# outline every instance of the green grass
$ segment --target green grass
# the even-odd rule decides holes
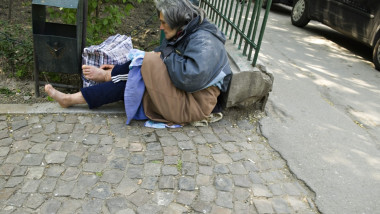
[[[0,88],[0,94],[1,94],[8,95],[6,96],[17,94],[11,90],[7,88]]]
[[[181,172],[182,168],[182,160],[178,160],[177,165],[176,166],[179,172]]]

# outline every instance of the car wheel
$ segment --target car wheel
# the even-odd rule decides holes
[[[291,18],[292,24],[299,27],[303,27],[307,25],[308,24],[310,20],[307,16],[307,2],[304,0],[295,0],[294,6],[293,6],[291,14]]]
[[[374,45],[373,54],[373,62],[375,66],[376,69],[380,71],[380,37],[378,37],[377,40],[375,47]]]

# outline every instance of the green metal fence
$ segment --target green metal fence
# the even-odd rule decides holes
[[[272,0],[247,0],[200,0],[200,6],[206,11],[208,18],[212,21],[225,33],[226,37],[238,45],[238,50],[243,50],[243,56],[247,56],[248,60],[251,61],[254,67],[256,64],[261,45]],[[263,3],[264,2],[265,11],[263,15],[261,15]],[[252,54],[254,48],[254,55],[252,60]]]

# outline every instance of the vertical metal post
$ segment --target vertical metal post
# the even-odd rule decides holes
[[[231,0],[230,6],[229,7],[229,11],[227,19],[227,26],[225,30],[225,31],[226,36],[230,25],[230,23],[229,25],[230,20],[233,7],[234,3],[234,0]]]
[[[224,6],[225,0],[222,0],[221,2],[221,6],[220,4],[218,10],[220,13],[222,13]],[[219,15],[218,27],[220,27],[221,21],[223,17],[222,14]]]
[[[87,25],[88,7],[88,0],[83,0],[83,21],[82,36],[81,51],[80,57],[83,53],[83,51],[86,46]],[[82,88],[83,88],[83,81],[80,81],[80,83],[79,87]],[[82,63],[81,57],[79,61],[81,66],[83,62]],[[82,70],[80,66],[80,72]]]
[[[214,4],[215,8],[212,20],[216,23],[214,24],[217,24],[217,19],[218,15],[217,12],[217,8],[218,8],[220,4],[220,0],[214,0],[215,4],[215,6]]]
[[[227,13],[227,9],[229,4],[229,0],[227,0],[225,7],[224,13],[223,13],[226,17]],[[222,32],[224,30],[224,26],[227,21],[225,16],[224,18],[223,16],[223,20],[221,30]]]
[[[256,12],[255,23],[254,27],[254,31],[257,32],[257,30],[260,18],[261,10],[259,9]],[[252,36],[252,41],[255,41],[256,37],[256,33],[252,35],[253,37]],[[262,7],[262,3],[264,2],[260,1],[262,2],[259,2],[258,8],[263,8]],[[268,13],[265,13],[264,16],[268,16]]]
[[[207,9],[206,13],[209,14],[210,14],[210,5],[208,1],[209,0],[202,0],[202,2],[204,5],[205,8],[207,5]]]
[[[236,22],[235,22],[238,11],[238,3],[236,3],[235,9],[234,13],[233,24],[236,25]],[[232,39],[233,29],[235,28],[232,28],[231,31],[229,39]]]
[[[248,31],[247,38],[251,38],[252,37],[254,38],[254,34],[256,34],[256,30],[255,29],[251,29],[253,28],[253,24],[258,22],[258,19],[255,19],[256,16],[255,16],[257,12],[258,4],[255,3],[254,6],[253,11],[251,16],[251,20]],[[246,42],[244,46],[243,54],[247,52],[248,42]],[[252,43],[250,46],[251,47],[253,47]],[[251,53],[250,51],[248,55],[252,54]],[[254,39],[250,39],[252,41],[254,41]]]
[[[45,30],[46,12],[46,8],[45,6],[37,5],[32,5],[32,17],[33,33],[34,35],[37,32],[44,32]],[[34,51],[33,50],[34,64],[34,70],[35,90],[35,97],[39,97],[40,96],[39,85],[40,80],[39,79],[39,72],[38,56],[36,52],[36,45],[35,36],[33,35],[33,47]]]
[[[242,3],[240,9],[240,13],[238,22],[236,32],[235,30],[236,34],[235,32],[234,44],[236,44],[237,38],[239,33],[240,37],[241,35],[239,31],[241,22],[244,9],[244,5],[246,4]],[[241,49],[239,48],[238,48],[239,50]]]
[[[88,0],[83,0],[83,28],[82,33],[83,31],[82,36],[82,48],[81,46],[82,52],[83,50],[86,45],[86,40],[87,28],[87,24],[88,8]]]
[[[35,97],[39,97],[40,96],[39,89],[39,78],[38,63],[36,52],[35,50],[33,53],[33,55],[35,60],[34,65],[34,70],[35,86]]]
[[[247,56],[247,50],[249,49],[247,60],[251,60],[252,53],[254,48],[254,55],[252,65],[255,66],[261,45],[269,13],[272,0],[259,0],[255,0],[252,14],[250,14],[252,2],[251,0],[247,3],[234,0],[200,0],[201,6],[206,12],[211,21],[220,27],[222,32],[224,32],[226,36],[236,44],[239,37],[239,43],[237,48],[240,50],[244,39],[244,48],[242,51],[244,56]],[[266,4],[266,8],[264,16],[260,18],[261,8],[264,1]],[[260,29],[257,42],[255,42],[259,27]],[[242,17],[244,13],[246,17]],[[248,23],[248,30],[246,29]],[[247,4],[247,7],[244,5]]]
[[[257,44],[257,48],[256,46],[254,58],[252,64],[254,67],[256,64],[257,60],[261,45],[263,36],[264,36],[265,29],[271,4],[272,2],[272,0],[268,0],[267,3],[266,11],[261,27],[259,38]]]
[[[249,14],[250,10],[251,2],[250,0],[247,6],[246,11],[246,12],[244,20],[243,28],[241,30],[244,35],[245,33],[246,26],[248,19]],[[239,51],[241,49],[241,45],[243,40],[243,37],[240,37],[240,39],[238,47]],[[243,53],[244,57],[246,54],[244,51]],[[252,23],[252,20],[251,21]]]

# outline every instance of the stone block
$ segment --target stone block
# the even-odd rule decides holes
[[[247,56],[243,56],[242,50],[238,50],[234,44],[230,41],[226,41],[225,46],[229,57],[231,68],[233,73],[230,85],[227,94],[225,102],[226,108],[237,106],[240,107],[252,107],[258,110],[263,111],[265,107],[269,94],[272,90],[274,78],[273,74],[267,70],[265,66],[258,60],[255,67],[251,65],[252,61],[247,61]]]

